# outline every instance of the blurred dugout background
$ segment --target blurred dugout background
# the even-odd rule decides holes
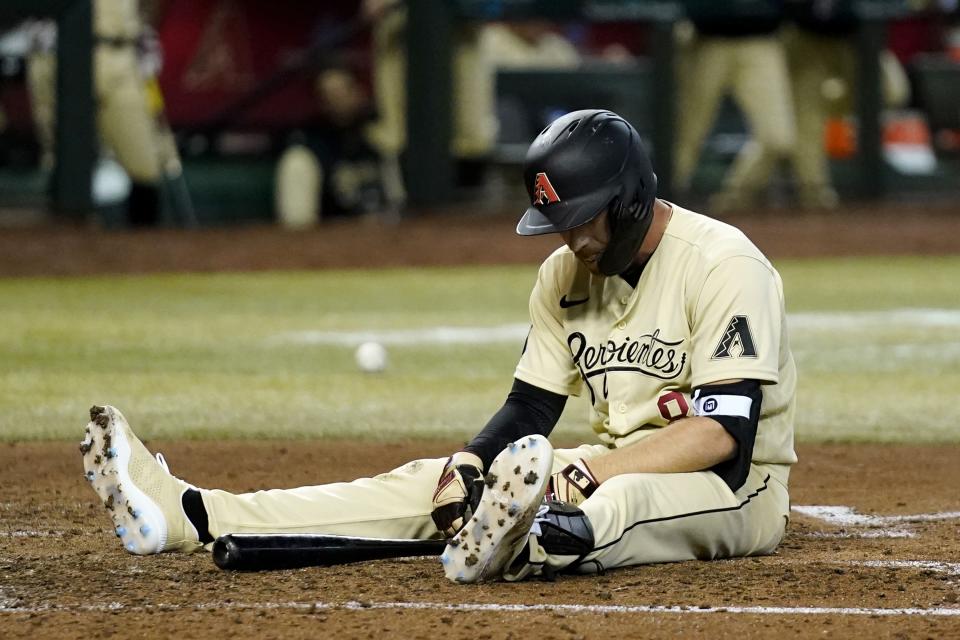
[[[0,206],[5,224],[90,220],[103,227],[227,225],[242,222],[274,222],[298,229],[343,216],[382,216],[391,219],[436,206],[456,211],[518,211],[525,198],[518,169],[528,142],[557,114],[577,108],[608,107],[635,123],[652,151],[664,194],[711,213],[742,208],[825,209],[867,200],[953,203],[960,193],[960,28],[956,0],[740,0],[736,2],[632,0],[291,1],[287,0],[6,0],[0,6]]]

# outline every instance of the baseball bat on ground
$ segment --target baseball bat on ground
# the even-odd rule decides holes
[[[257,571],[335,565],[372,560],[420,556],[439,556],[447,543],[443,540],[391,539],[357,537],[317,534],[235,534],[222,535],[213,544],[213,560],[218,567],[226,570]]]

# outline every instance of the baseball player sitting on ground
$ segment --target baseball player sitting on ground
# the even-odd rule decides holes
[[[153,458],[114,407],[94,407],[81,449],[88,478],[111,514],[125,549],[136,554],[198,550],[224,533],[318,533],[401,538],[451,538],[442,559],[447,577],[460,583],[501,578],[515,580],[562,571],[590,573],[633,564],[770,554],[782,539],[789,514],[787,483],[790,465],[795,462],[792,429],[796,372],[787,341],[781,279],[764,255],[737,229],[655,197],[656,177],[635,128],[612,112],[586,109],[559,117],[535,139],[527,155],[524,177],[532,202],[516,229],[522,235],[559,233],[565,244],[544,261],[529,301],[531,327],[506,403],[464,449],[445,459],[417,460],[380,476],[342,483],[242,494],[196,488],[169,474],[161,456]],[[592,426],[601,443],[554,451],[546,438],[558,420],[568,395],[590,393]]]

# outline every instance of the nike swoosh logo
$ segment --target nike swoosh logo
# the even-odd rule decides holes
[[[564,295],[559,302],[561,308],[568,308],[576,306],[582,304],[586,303],[589,299],[589,297],[577,300],[567,300],[567,296]]]

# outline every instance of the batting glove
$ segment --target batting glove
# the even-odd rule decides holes
[[[549,499],[555,500],[576,506],[582,503],[593,494],[600,484],[596,479],[583,459],[579,459],[559,472],[552,475],[546,492]]]
[[[478,505],[484,488],[484,478],[482,470],[482,461],[477,455],[463,451],[454,454],[447,460],[432,498],[433,508],[431,516],[439,531],[449,538],[454,536],[472,516]]]

